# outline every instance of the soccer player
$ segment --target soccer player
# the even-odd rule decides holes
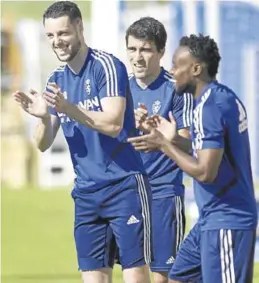
[[[185,145],[187,141],[177,135],[174,117],[170,114],[171,123],[162,117],[153,117],[153,124],[158,128],[152,130],[150,134],[128,140],[133,143],[136,149],[146,149],[151,146],[156,146],[169,157],[185,172],[194,178],[194,189],[200,216],[198,221],[182,243],[169,276],[173,283],[200,280],[206,283],[252,283],[257,214],[251,169],[250,149],[247,125],[247,114],[244,106],[233,90],[215,80],[220,60],[221,59],[217,45],[213,39],[208,36],[198,35],[182,36],[179,47],[174,54],[172,72],[176,81],[175,86],[179,93],[192,92],[196,101],[191,129],[192,138],[193,156],[187,154],[176,145]]]
[[[43,152],[51,146],[58,130],[61,125],[68,144],[76,176],[74,188],[72,194],[75,204],[75,227],[74,232],[79,268],[81,270],[84,283],[101,283],[111,282],[111,271],[114,249],[113,234],[119,248],[124,280],[127,283],[143,283],[150,282],[147,265],[151,259],[150,231],[151,227],[149,202],[151,195],[140,154],[134,150],[131,144],[126,142],[127,138],[135,132],[135,123],[132,99],[129,89],[128,77],[125,65],[115,57],[102,51],[92,49],[86,45],[83,35],[83,24],[80,10],[75,3],[68,1],[59,1],[52,4],[45,12],[43,16],[43,23],[47,37],[52,48],[58,59],[66,64],[58,68],[50,75],[43,96],[35,91],[26,94],[20,91],[14,93],[15,100],[28,113],[39,118],[40,122],[35,133],[35,140],[39,149]]]
[[[137,129],[145,131],[142,126],[148,115],[158,114],[168,119],[168,112],[173,112],[177,122],[177,128],[179,135],[189,138],[189,128],[191,120],[193,102],[191,94],[185,94],[182,96],[177,95],[175,91],[174,83],[170,74],[160,66],[160,61],[164,54],[167,37],[166,31],[162,23],[155,19],[150,17],[145,17],[136,21],[127,29],[126,34],[127,55],[132,68],[133,73],[129,81],[134,104]],[[163,153],[158,151],[153,151],[149,153],[142,152],[141,155],[145,168],[147,172],[152,191],[152,230],[154,259],[150,265],[155,283],[164,283],[168,282],[168,274],[176,257],[176,253],[183,238],[185,227],[183,174],[174,161],[173,161]]]

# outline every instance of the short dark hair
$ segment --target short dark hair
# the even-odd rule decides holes
[[[128,46],[128,37],[131,36],[141,40],[149,40],[154,42],[156,46],[158,52],[165,48],[167,38],[167,34],[165,28],[163,24],[157,20],[151,17],[143,17],[136,21],[127,29],[125,39],[126,39],[126,43]]]
[[[43,24],[45,24],[45,19],[50,18],[58,18],[64,16],[68,16],[71,22],[76,19],[78,19],[78,18],[82,20],[82,15],[80,10],[76,4],[70,1],[57,1],[48,7],[46,11],[44,12],[43,17]]]
[[[206,63],[208,69],[208,73],[210,77],[214,78],[218,72],[219,63],[221,59],[221,58],[217,44],[214,40],[214,39],[209,36],[205,36],[202,34],[197,35],[193,34],[192,33],[189,37],[187,36],[183,36],[180,40],[180,46],[184,46],[188,47],[192,55],[196,58],[202,62]]]

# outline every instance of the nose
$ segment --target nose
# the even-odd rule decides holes
[[[135,60],[138,61],[139,61],[143,59],[142,53],[138,50],[137,50],[135,54]]]
[[[174,82],[176,81],[175,76],[175,72],[173,67],[169,72],[172,77]]]
[[[58,46],[60,44],[61,40],[60,40],[59,36],[54,36],[53,43],[54,46]]]

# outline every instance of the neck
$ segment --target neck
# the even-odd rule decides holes
[[[210,78],[205,78],[207,79],[202,80],[197,83],[196,88],[194,92],[194,98],[197,98],[202,92],[207,85],[216,80],[214,77],[214,79]]]
[[[80,71],[83,65],[84,65],[85,59],[88,53],[89,48],[88,47],[84,42],[75,57],[70,61],[67,64],[73,73],[78,74]]]
[[[136,80],[137,84],[142,88],[144,89],[146,88],[153,82],[157,79],[161,71],[161,67],[159,65],[159,67],[156,71],[149,75],[143,78],[137,79]]]

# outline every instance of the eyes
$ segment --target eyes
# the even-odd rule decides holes
[[[136,47],[130,46],[129,47],[128,45],[127,50],[132,53],[137,51],[138,50],[140,54],[141,53],[151,53],[153,52],[152,48],[143,47],[138,49]]]
[[[69,32],[67,31],[61,31],[57,33],[57,36],[68,36],[69,34]],[[54,36],[54,34],[52,33],[48,33],[46,34],[48,39],[52,39]]]

